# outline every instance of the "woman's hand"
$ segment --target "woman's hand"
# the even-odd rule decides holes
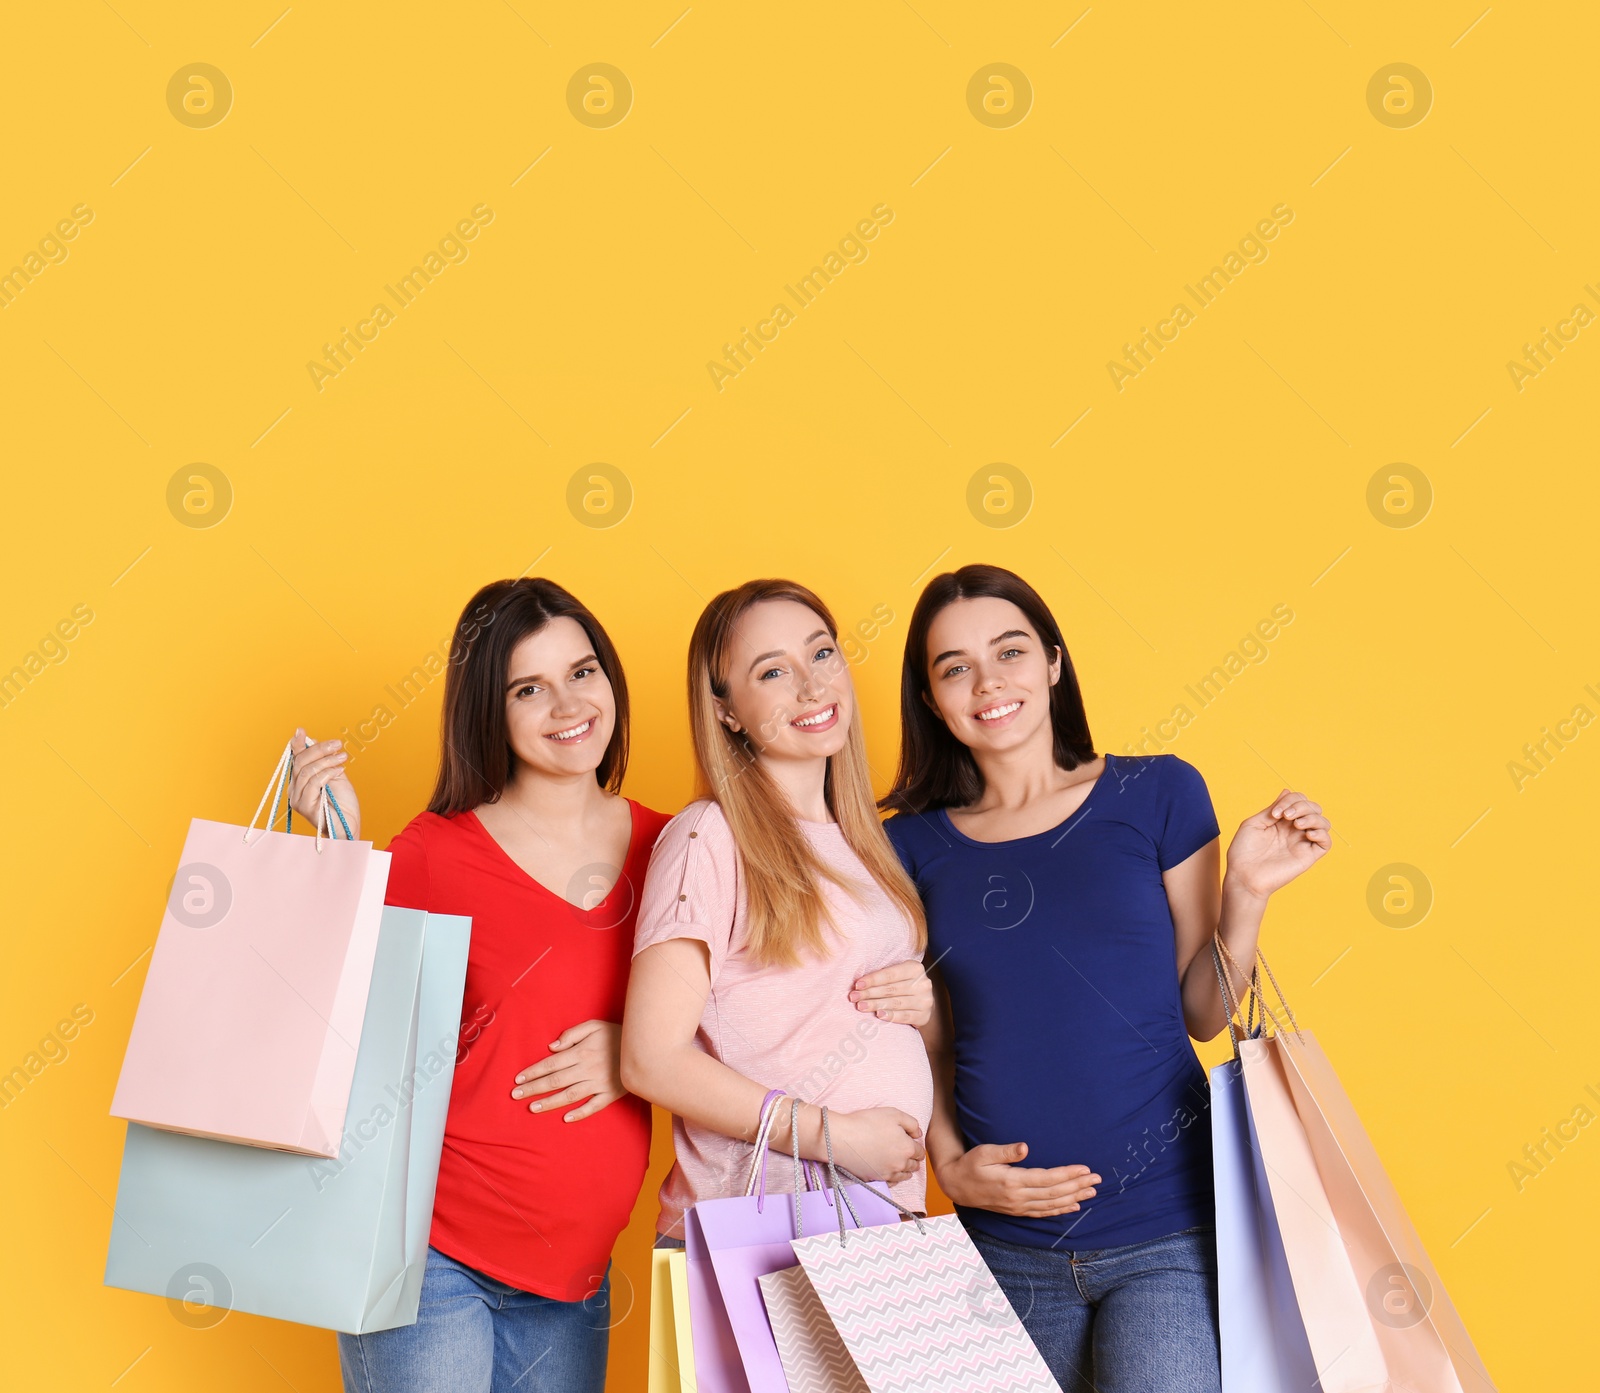
[[[1283,790],[1270,806],[1243,821],[1228,848],[1225,880],[1240,890],[1264,899],[1297,877],[1331,849],[1330,826],[1319,805],[1290,790]]]
[[[319,791],[324,785],[328,787],[343,814],[352,838],[360,838],[360,807],[356,792],[344,770],[349,757],[339,740],[312,742],[304,729],[296,728],[292,744],[294,766],[289,788],[290,806],[315,827],[320,819]],[[330,835],[342,836],[344,830],[335,813]]]
[[[849,997],[859,1011],[874,1013],[878,1019],[906,1023],[919,1028],[927,1024],[932,1014],[934,999],[932,983],[920,960],[909,960],[857,978]]]
[[[529,1104],[530,1112],[547,1112],[584,1099],[589,1100],[562,1118],[570,1123],[593,1115],[626,1094],[620,1075],[621,1025],[607,1021],[589,1020],[569,1028],[551,1045],[552,1054],[517,1074],[511,1097],[519,1099],[537,1094],[552,1094]]]
[[[1082,1164],[1050,1168],[1026,1168],[1018,1164],[1028,1153],[1026,1142],[1003,1145],[982,1144],[971,1148],[935,1169],[939,1186],[954,1204],[1017,1216],[1046,1217],[1075,1212],[1084,1200],[1094,1196],[1101,1177]]]
[[[915,1175],[925,1156],[921,1143],[922,1129],[914,1117],[895,1108],[880,1107],[845,1113],[828,1112],[828,1125],[835,1160],[864,1180],[878,1180],[893,1184],[909,1179]]]

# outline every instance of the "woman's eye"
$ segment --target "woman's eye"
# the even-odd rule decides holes
[[[524,698],[536,694],[539,690],[537,686],[533,685],[528,685],[518,689],[515,695],[519,698]]]
[[[945,670],[942,675],[946,678],[960,675],[969,669],[965,665],[957,664]]]
[[[1010,648],[1005,650],[999,655],[1002,659],[1011,657],[1020,656],[1023,651],[1019,648]]]
[[[590,667],[585,667],[573,672],[573,678],[576,679],[586,677],[594,674],[597,669]]]
[[[822,662],[833,656],[835,650],[832,647],[824,646],[817,651],[813,659],[814,662]]]
[[[764,681],[776,676],[781,675],[781,668],[774,667],[764,671],[758,677],[758,681]]]

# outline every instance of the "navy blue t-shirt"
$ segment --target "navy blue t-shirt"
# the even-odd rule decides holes
[[[1214,1221],[1208,1083],[1187,1035],[1176,968],[1174,927],[1161,875],[1220,835],[1210,796],[1199,772],[1175,755],[1107,756],[1104,771],[1072,817],[1045,833],[992,844],[965,837],[943,810],[893,816],[885,828],[927,907],[930,964],[936,961],[949,992],[954,1020],[956,1118],[968,1144],[1028,1142],[1027,1167],[1085,1164],[1103,1177],[1097,1194],[1074,1213],[1048,1218],[1015,1217],[962,1206],[963,1221],[988,1236],[1025,1246],[1083,1250],[1127,1245]]]

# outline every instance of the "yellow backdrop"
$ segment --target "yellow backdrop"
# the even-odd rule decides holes
[[[294,724],[360,741],[354,772],[380,845],[422,805],[434,766],[439,684],[395,696],[482,581],[536,571],[574,588],[611,626],[637,693],[632,795],[673,810],[690,794],[681,662],[694,616],[713,592],[756,574],[790,574],[820,589],[856,636],[851,647],[878,780],[891,774],[901,638],[923,578],[971,559],[1010,565],[1040,586],[1064,620],[1102,749],[1170,748],[1203,770],[1227,829],[1288,784],[1323,800],[1338,828],[1334,854],[1273,904],[1267,932],[1286,983],[1342,1073],[1491,1370],[1504,1387],[1571,1386],[1587,1365],[1600,1107],[1591,845],[1600,661],[1590,568],[1600,301],[1593,7],[1305,0],[1223,6],[1026,5],[1002,14],[940,0],[770,8],[708,0],[574,10],[524,0],[424,7],[76,1],[8,13],[0,344],[9,525],[0,641],[7,946],[0,1071],[23,1070],[0,1111],[7,1203],[4,1361],[17,1388],[333,1390],[332,1335],[243,1315],[188,1329],[159,1300],[100,1286],[124,1126],[106,1114],[167,886],[190,817],[243,818]],[[612,1388],[642,1387],[648,1240],[669,1137],[659,1118],[653,1173],[620,1246]]]

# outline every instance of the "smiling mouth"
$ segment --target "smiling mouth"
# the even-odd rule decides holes
[[[593,727],[593,717],[578,725],[556,733],[548,734],[544,738],[560,743],[564,743],[579,739],[588,734]]]
[[[805,718],[790,722],[792,728],[801,729],[812,729],[831,725],[837,717],[838,711],[837,704],[833,704],[823,710]]]
[[[1013,701],[985,709],[975,715],[975,719],[982,722],[991,722],[1000,720],[1019,710],[1023,703],[1019,701]]]

